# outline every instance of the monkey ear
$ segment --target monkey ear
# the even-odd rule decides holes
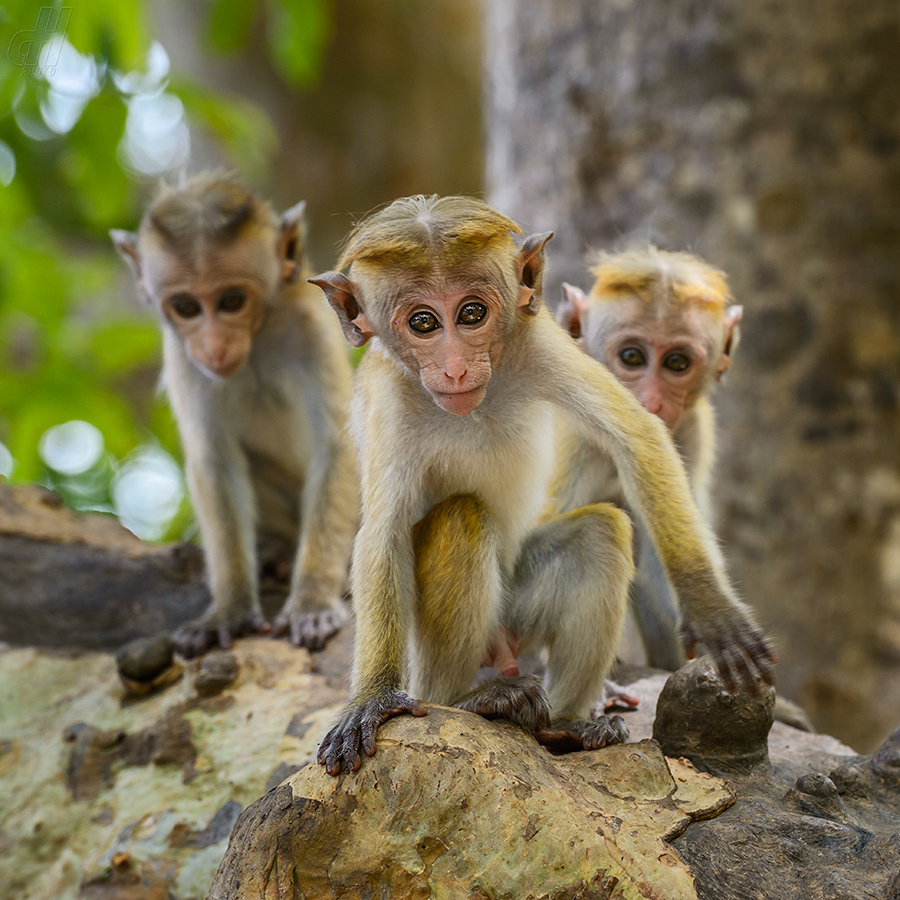
[[[136,233],[118,229],[110,229],[109,235],[116,249],[120,255],[129,265],[136,279],[140,282],[142,275],[140,253],[138,247],[138,237]]]
[[[278,254],[282,267],[282,278],[286,281],[296,281],[300,274],[305,247],[306,235],[305,201],[301,201],[283,213],[281,219],[278,243]]]
[[[579,339],[582,335],[587,312],[587,298],[581,289],[563,281],[562,286],[563,301],[556,311],[556,320],[575,340]]]
[[[316,277],[307,279],[309,283],[316,285],[322,289],[329,303],[338,316],[345,337],[353,347],[362,347],[375,334],[358,300],[358,289],[354,282],[341,273],[330,271]]]
[[[716,366],[715,375],[717,381],[721,381],[725,373],[731,364],[740,339],[740,330],[739,326],[743,315],[743,307],[739,305],[733,305],[725,310],[723,321],[724,341],[722,354]]]
[[[544,264],[544,246],[549,239],[553,237],[553,231],[527,236],[517,257],[517,266],[519,278],[519,295],[518,306],[524,308],[529,315],[535,315],[539,311],[542,301],[542,280]]]

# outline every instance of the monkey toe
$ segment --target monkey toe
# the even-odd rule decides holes
[[[487,719],[505,719],[530,732],[537,732],[549,726],[550,716],[550,707],[546,692],[539,677],[535,675],[529,676],[497,677],[472,691],[455,704],[458,708],[475,713]]]
[[[376,735],[378,727],[392,717],[407,713],[417,717],[427,715],[427,709],[418,701],[401,691],[389,691],[371,699],[351,705],[322,741],[317,754],[317,763],[324,765],[328,775],[338,776],[344,767],[351,772],[357,771],[361,765],[360,747],[369,757],[376,753]]]
[[[559,723],[536,733],[535,738],[554,753],[563,753],[584,750],[596,750],[615,744],[627,742],[629,737],[628,730],[620,716],[607,716],[603,715],[595,721],[581,720]]]
[[[287,633],[291,642],[295,645],[304,647],[311,651],[317,651],[323,649],[328,641],[335,636],[342,626],[345,618],[342,612],[330,609],[318,612],[300,612],[295,609],[284,609],[276,619],[273,631],[274,636],[279,637]]]

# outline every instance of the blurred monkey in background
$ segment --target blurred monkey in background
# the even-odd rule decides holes
[[[711,521],[710,483],[715,453],[715,420],[709,394],[730,366],[737,343],[743,307],[735,305],[724,273],[688,253],[662,251],[652,246],[617,254],[599,253],[590,271],[595,280],[589,293],[564,283],[562,303],[556,311],[557,321],[574,337],[585,352],[602,363],[634,394],[643,406],[666,424],[685,465],[694,498],[707,523]],[[674,671],[685,661],[677,598],[646,526],[636,520],[635,551],[637,573],[631,587],[633,612],[650,665]],[[556,513],[601,501],[626,502],[611,456],[570,432],[563,443],[562,460],[553,485]]]
[[[258,548],[293,559],[289,595],[274,625],[276,634],[287,632],[292,642],[317,650],[340,626],[347,615],[341,598],[358,511],[358,489],[352,453],[344,437],[346,408],[351,391],[351,369],[339,326],[318,290],[305,282],[304,203],[294,206],[278,218],[269,205],[232,177],[206,172],[176,187],[164,187],[145,213],[138,232],[111,231],[112,242],[132,268],[140,296],[160,317],[163,335],[162,383],[175,414],[185,457],[188,483],[203,543],[212,603],[202,616],[176,630],[175,643],[184,655],[195,655],[216,644],[227,648],[236,634],[270,630],[260,607]]]

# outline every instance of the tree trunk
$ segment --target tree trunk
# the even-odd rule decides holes
[[[533,230],[553,229],[546,300],[555,304],[562,278],[586,286],[584,251],[648,239],[671,249],[690,249],[728,272],[737,300],[746,305],[743,340],[730,380],[717,399],[722,432],[718,480],[719,533],[726,544],[736,582],[776,639],[781,659],[779,688],[804,704],[817,726],[866,751],[890,732],[900,708],[900,86],[900,6],[893,0],[848,5],[837,0],[742,3],[732,0],[648,0],[640,4],[591,0],[488,0],[488,184],[491,200]]]

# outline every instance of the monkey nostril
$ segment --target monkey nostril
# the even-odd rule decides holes
[[[467,373],[467,367],[464,360],[451,360],[446,363],[444,369],[445,375],[452,380],[458,382],[462,380]]]

